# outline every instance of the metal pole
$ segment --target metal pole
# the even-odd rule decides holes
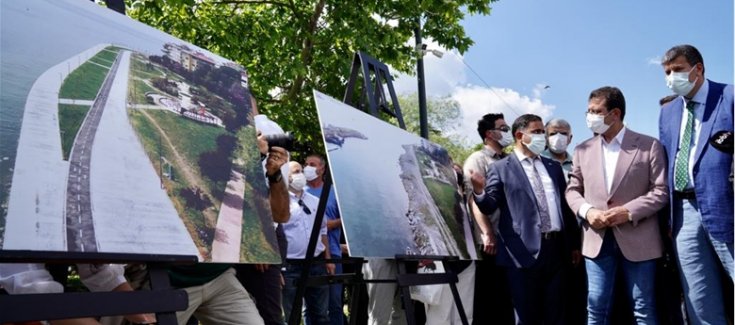
[[[416,48],[418,56],[417,61],[417,77],[418,85],[419,107],[420,131],[420,136],[428,140],[428,126],[427,109],[424,71],[423,56],[424,54],[421,50],[422,43],[421,32],[421,20],[420,16],[416,20],[416,27],[414,31],[415,32]]]

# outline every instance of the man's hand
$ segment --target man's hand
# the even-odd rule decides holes
[[[624,223],[629,222],[630,211],[624,207],[620,206],[616,207],[606,210],[603,215],[603,219],[608,227],[612,227],[617,226]]]
[[[268,153],[268,149],[269,147],[264,135],[259,131],[257,131],[257,146],[261,154],[264,155]]]
[[[255,269],[260,272],[263,273],[269,268],[269,265],[267,264],[255,264]]]
[[[470,179],[472,184],[474,193],[481,193],[484,191],[485,183],[485,176],[480,173],[473,172],[475,171],[471,169],[469,171],[470,175]]]
[[[483,248],[483,252],[484,252],[489,255],[496,255],[497,251],[496,246],[496,239],[494,233],[491,231],[486,234],[482,232],[481,237]]]
[[[280,171],[281,166],[287,162],[288,156],[287,152],[285,149],[278,147],[272,147],[270,149],[266,163],[266,174],[270,176],[275,174]]]
[[[327,274],[332,275],[334,275],[336,271],[336,267],[334,263],[327,263],[326,266]]]
[[[600,210],[594,208],[590,208],[592,209],[589,209],[586,215],[586,219],[593,229],[598,230],[605,228],[607,225],[605,221],[604,214],[604,212]]]

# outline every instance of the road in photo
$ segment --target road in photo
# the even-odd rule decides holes
[[[101,117],[107,103],[110,90],[120,62],[118,53],[115,60],[108,73],[75,139],[69,160],[69,172],[67,180],[66,207],[67,249],[70,251],[97,252],[97,245],[92,218],[92,211],[90,195],[90,170],[91,152]]]

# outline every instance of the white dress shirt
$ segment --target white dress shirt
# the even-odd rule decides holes
[[[289,191],[289,198],[290,218],[288,222],[283,224],[283,228],[287,239],[287,258],[292,259],[304,259],[305,257],[315,218],[319,199],[303,190],[301,198]],[[325,215],[322,221],[321,229],[314,256],[321,254],[326,249],[321,237],[327,235],[327,219]],[[310,211],[308,215],[303,208],[298,202],[300,198]]]
[[[694,121],[692,130],[688,164],[688,170],[689,176],[688,183],[685,187],[685,189],[691,189],[694,187],[693,168],[695,161],[695,156],[702,124],[702,121],[708,93],[708,86],[709,82],[706,79],[700,88],[691,100],[695,102],[693,113]],[[679,140],[680,142],[687,123],[687,112],[686,107],[687,101],[682,95],[676,100],[683,100],[683,106],[682,119],[680,127]],[[681,146],[681,142],[679,144],[679,149]]]
[[[602,144],[603,165],[602,165],[605,178],[605,184],[607,192],[609,195],[614,180],[615,172],[622,143],[626,131],[626,127],[623,127],[613,139],[608,143],[601,134],[600,137]],[[593,206],[588,203],[583,203],[578,212],[578,216],[586,220],[586,214]]]
[[[535,191],[534,171],[533,168],[535,166],[539,176],[540,176],[548,207],[551,225],[550,232],[561,231],[562,227],[559,199],[553,182],[542,160],[538,157],[533,158],[525,156],[520,149],[515,149],[514,152],[521,163],[525,174],[530,184]]]

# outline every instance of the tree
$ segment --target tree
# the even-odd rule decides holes
[[[431,97],[427,99],[427,116],[429,132],[429,140],[438,144],[445,148],[449,153],[455,163],[463,164],[464,160],[475,150],[466,146],[467,139],[458,134],[447,134],[460,126],[462,115],[459,105],[456,101],[449,97]],[[400,95],[398,98],[406,125],[407,131],[418,135],[420,131],[418,105],[418,98],[416,94]]]
[[[491,0],[411,0],[395,1],[373,0],[348,1],[332,0],[168,0],[164,1],[128,0],[130,15],[136,19],[239,63],[248,69],[251,90],[257,100],[260,111],[279,123],[285,130],[292,131],[305,151],[324,151],[312,94],[314,88],[340,99],[343,95],[352,57],[356,51],[362,50],[400,71],[413,72],[416,60],[416,53],[411,42],[418,17],[422,17],[422,34],[447,48],[464,53],[473,43],[459,23],[466,14],[489,14]]]

